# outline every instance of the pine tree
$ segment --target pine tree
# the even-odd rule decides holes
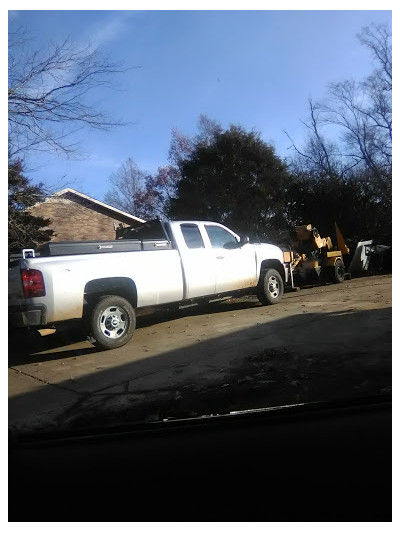
[[[17,253],[23,248],[36,248],[40,245],[50,240],[54,232],[53,230],[48,228],[51,219],[35,216],[30,212],[30,208],[38,202],[44,201],[46,195],[42,184],[36,185],[32,185],[27,177],[23,176],[23,170],[21,161],[15,161],[9,165],[8,174],[8,222],[9,226],[8,241],[8,253]]]

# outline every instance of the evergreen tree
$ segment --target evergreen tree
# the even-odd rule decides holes
[[[8,174],[8,222],[9,226],[8,241],[8,249],[9,253],[17,253],[23,248],[37,248],[39,245],[49,241],[53,235],[54,231],[48,228],[50,220],[42,217],[35,216],[30,212],[30,208],[38,202],[44,201],[46,195],[42,184],[36,185],[32,185],[29,181],[23,174],[22,163],[18,160],[9,165]]]
[[[239,126],[232,125],[227,131],[215,130],[211,138],[197,140],[191,155],[179,162],[181,178],[177,186],[177,195],[170,203],[170,218],[184,218],[213,220],[223,223],[240,233],[272,239],[278,237],[280,231],[287,229],[284,195],[288,184],[289,175],[285,165],[275,154],[274,149],[263,141],[258,133],[246,131]]]

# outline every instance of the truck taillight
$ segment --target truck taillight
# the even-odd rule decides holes
[[[22,269],[21,272],[24,294],[25,298],[31,298],[36,297],[45,296],[45,287],[42,273],[38,270],[32,269]]]

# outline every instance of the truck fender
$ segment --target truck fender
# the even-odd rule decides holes
[[[137,290],[135,282],[131,278],[125,277],[109,277],[107,278],[100,278],[89,281],[84,288],[84,306],[92,305],[102,297],[109,295],[117,295],[122,297],[129,301],[135,309],[137,306]]]
[[[284,283],[288,282],[287,281],[284,267],[282,263],[277,259],[269,259],[261,261],[260,269],[258,273],[258,284],[262,278],[262,273],[266,271],[268,269],[274,269],[278,271],[281,276]]]

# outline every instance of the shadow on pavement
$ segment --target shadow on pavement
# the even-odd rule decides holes
[[[9,356],[9,366],[14,366],[32,363],[68,358],[72,356],[79,356],[99,351],[88,342],[80,320],[62,324],[56,327],[54,332],[43,336],[36,329],[19,329],[10,331],[8,340]],[[255,297],[250,299],[236,300],[216,303],[202,304],[183,308],[178,310],[166,308],[147,310],[139,310],[137,318],[137,329],[147,327],[185,317],[198,316],[258,307],[262,306]],[[68,349],[70,345],[84,342],[88,345],[83,347]],[[58,348],[62,349],[54,353],[40,353]]]
[[[151,357],[100,370],[69,381],[56,383],[54,387],[78,392],[81,396],[57,418],[57,425],[68,427],[104,426],[175,417],[183,417],[260,407],[379,394],[391,390],[391,308],[377,310],[333,313],[310,313],[282,318],[200,342]],[[49,386],[39,390],[9,398],[9,414],[13,414],[14,406],[26,405],[29,414],[29,405],[43,405],[43,411],[48,410]],[[48,356],[53,359],[78,355],[82,357],[94,351],[87,348],[57,352]],[[25,354],[11,356],[21,361]],[[130,344],[135,350],[134,336]],[[17,427],[19,422],[11,417]]]

